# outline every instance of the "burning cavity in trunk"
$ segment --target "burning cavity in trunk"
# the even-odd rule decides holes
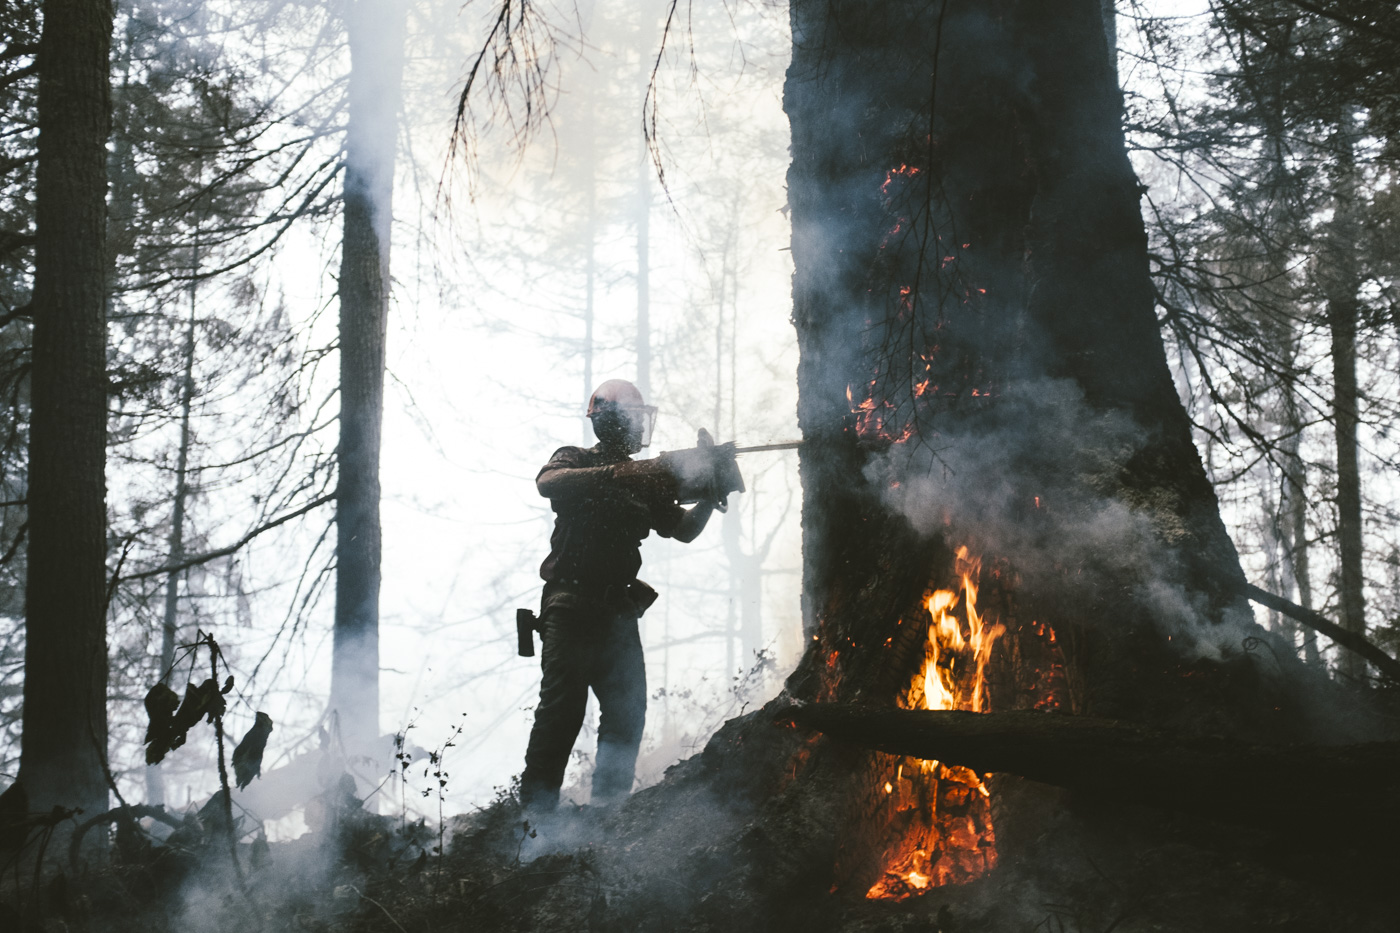
[[[922,657],[896,704],[907,709],[990,711],[994,694],[1004,707],[1057,708],[1063,661],[1052,627],[1035,621],[1021,627],[1001,617],[1011,604],[1004,598],[978,603],[984,563],[964,545],[956,550],[953,587],[929,590],[921,600],[922,612],[898,624],[924,626]],[[874,818],[884,824],[878,876],[865,892],[865,898],[902,900],[938,886],[968,882],[989,873],[998,863],[991,791],[986,777],[966,767],[880,754],[876,759]],[[1008,584],[1007,573],[990,573],[1000,587]],[[1000,690],[993,690],[991,673],[995,666]],[[1010,626],[1015,629],[1011,638],[1003,639]]]

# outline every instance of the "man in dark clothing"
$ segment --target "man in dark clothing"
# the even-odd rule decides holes
[[[608,380],[594,394],[587,409],[599,444],[587,449],[566,446],[555,452],[536,479],[540,494],[549,498],[556,517],[549,554],[540,569],[544,584],[540,616],[542,684],[521,782],[522,804],[538,812],[556,807],[567,761],[584,719],[588,689],[597,696],[600,710],[596,764],[591,788],[594,805],[624,798],[631,790],[645,716],[646,694],[644,662],[637,621],[658,594],[635,576],[641,567],[640,544],[650,531],[688,543],[700,535],[717,503],[705,497],[688,510],[678,503],[690,475],[733,468],[732,445],[702,447],[639,462],[630,458],[648,444],[656,409],[644,405],[637,387],[622,380]]]

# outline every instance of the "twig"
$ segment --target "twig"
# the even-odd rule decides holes
[[[377,907],[394,926],[403,933],[408,933],[402,926],[382,904],[362,892],[353,885],[349,885],[350,889],[354,891],[359,897]]]

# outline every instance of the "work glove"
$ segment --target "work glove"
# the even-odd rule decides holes
[[[727,511],[727,494],[745,491],[745,485],[736,461],[735,443],[716,444],[708,431],[702,427],[698,432],[696,448],[665,452],[658,458],[674,474],[678,491],[677,500],[681,502],[710,502],[721,512]]]

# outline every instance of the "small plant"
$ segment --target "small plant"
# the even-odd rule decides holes
[[[466,712],[461,714],[463,721],[459,721],[445,742],[429,753],[424,772],[425,777],[432,776],[437,786],[424,789],[421,794],[425,798],[435,793],[437,798],[438,816],[437,843],[432,850],[436,857],[437,879],[435,890],[441,886],[445,845],[446,823],[445,804],[449,775],[445,768],[445,758],[446,750],[455,746],[455,741],[464,732]]]
[[[144,740],[147,765],[161,762],[169,752],[185,744],[189,732],[203,720],[213,725],[217,751],[217,765],[220,782],[219,809],[215,823],[218,832],[226,841],[229,857],[240,887],[244,882],[244,873],[237,854],[238,826],[232,811],[232,792],[229,779],[224,718],[227,708],[226,696],[233,690],[235,679],[213,634],[201,630],[192,644],[184,646],[184,653],[171,669],[186,658],[196,655],[201,648],[208,651],[210,676],[200,684],[188,683],[183,700],[162,679],[149,689],[144,700],[149,721]],[[274,723],[266,713],[258,710],[252,727],[233,751],[233,761],[238,788],[242,789],[261,773],[262,757]],[[219,683],[221,663],[226,677]]]

